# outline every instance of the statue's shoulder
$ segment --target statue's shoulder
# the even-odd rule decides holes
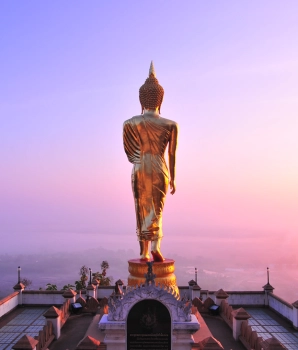
[[[138,116],[134,116],[126,120],[123,125],[125,125],[138,122],[142,117],[141,115],[136,115]]]
[[[165,118],[161,117],[161,119],[163,122],[164,123],[173,128],[177,128],[178,130],[178,123],[172,120]]]

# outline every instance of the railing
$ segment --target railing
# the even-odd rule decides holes
[[[233,318],[232,313],[233,309],[231,305],[225,300],[224,299],[221,303],[220,308],[221,317],[223,318],[230,327],[231,328],[233,328]]]
[[[260,350],[264,349],[263,348],[263,338],[258,336],[257,332],[253,330],[251,326],[249,325],[247,320],[241,322],[241,334],[239,338],[240,340],[247,349]]]
[[[66,300],[60,308],[60,315],[61,329],[65,323],[70,315],[70,306],[71,302],[68,298],[68,300]]]
[[[270,349],[267,344],[262,337],[258,336],[258,333],[252,329],[247,320],[241,322],[240,334],[239,339],[245,347],[249,350],[263,350]],[[234,322],[236,321],[233,316],[233,309],[231,305],[224,299],[221,304],[220,313],[221,311],[221,316],[231,328],[235,327]],[[281,343],[278,342],[280,345],[282,347]]]
[[[41,291],[33,290],[24,290],[22,293],[22,301],[23,305],[59,305],[63,304],[64,300],[65,300],[62,295],[64,291],[49,291],[45,290]]]
[[[70,314],[70,308],[71,302],[69,298],[61,306],[59,310],[52,306],[44,315],[46,319],[46,324],[35,338],[38,342],[36,346],[36,350],[46,350],[52,341],[56,338],[58,339],[60,336],[60,330],[66,322]]]
[[[287,302],[281,298],[277,296],[272,293],[268,293],[269,307],[276,311],[279,314],[287,319],[291,322],[293,322],[293,305]]]
[[[192,300],[192,303],[197,309],[200,313],[204,313],[208,312],[209,314],[209,308],[213,305],[215,304],[213,300],[212,299],[208,297],[204,302],[199,299],[197,297]]]
[[[241,305],[241,307],[250,306],[264,306],[265,302],[265,295],[264,291],[226,291],[226,292],[229,296],[229,305]]]
[[[18,306],[19,300],[19,293],[21,292],[15,292],[0,300],[0,317],[1,317],[9,312]]]
[[[36,346],[36,350],[46,350],[51,343],[54,339],[55,337],[53,331],[53,327],[52,323],[48,321],[41,331],[39,331],[39,335],[34,338],[38,341],[38,344]]]

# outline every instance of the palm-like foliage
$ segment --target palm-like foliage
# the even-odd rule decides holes
[[[51,284],[49,283],[45,286],[47,287],[46,290],[57,291],[58,289],[56,284]]]

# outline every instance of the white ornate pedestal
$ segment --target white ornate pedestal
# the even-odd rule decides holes
[[[103,315],[99,323],[99,330],[105,333],[104,343],[107,344],[107,350],[126,350],[126,322],[124,321],[109,321],[108,319],[108,315],[104,314],[106,315]]]
[[[194,341],[192,336],[201,326],[194,315],[190,314],[191,306],[191,301],[180,300],[175,291],[171,288],[164,289],[152,283],[147,285],[130,290],[124,295],[122,299],[112,298],[109,299],[109,314],[103,316],[99,324],[99,329],[105,333],[104,343],[107,344],[107,350],[127,350],[126,342],[127,336],[126,332],[127,326],[127,318],[133,306],[142,301],[147,300],[155,300],[163,304],[169,311],[171,319],[171,350],[191,350],[191,345]]]
[[[107,344],[107,350],[126,350],[126,321],[108,321],[108,315],[103,315],[103,316],[99,324],[99,329],[105,333],[104,343]],[[192,335],[201,327],[194,315],[191,315],[191,320],[187,322],[173,322],[172,330],[172,350],[191,350],[191,345],[194,341]]]

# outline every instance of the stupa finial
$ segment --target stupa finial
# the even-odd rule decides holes
[[[156,76],[154,65],[152,60],[151,62],[149,72],[149,78],[152,73],[155,78]]]

